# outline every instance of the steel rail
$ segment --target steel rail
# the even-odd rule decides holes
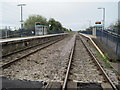
[[[22,51],[36,47],[45,43],[47,43],[51,41],[50,39],[49,41],[35,45],[28,47],[27,47],[23,49],[18,50],[7,54],[3,55],[0,56],[1,57],[3,58],[9,56],[13,54],[18,53]],[[42,36],[41,38],[47,38],[43,36]],[[30,39],[33,39],[34,39],[36,38],[34,37]],[[55,37],[51,35],[49,35],[52,37]],[[38,37],[40,36],[35,36]],[[59,35],[61,35],[60,33]],[[67,33],[66,35],[68,35]],[[56,35],[55,34],[55,36],[56,36]],[[29,39],[31,38],[28,38]],[[23,38],[23,40],[24,40],[24,39]],[[2,43],[2,42],[1,41],[1,43]]]
[[[107,78],[107,80],[110,84],[114,90],[118,90],[111,80],[110,79],[108,75],[106,73],[102,67],[99,63],[97,59],[87,46],[85,44],[81,37],[82,36],[79,36],[81,40],[81,41],[85,47],[91,57],[92,58],[96,61],[95,62],[101,71],[105,78],[106,80]],[[65,90],[67,85],[68,80],[67,82],[68,79],[70,70],[71,64],[73,57],[75,46],[76,38],[74,44],[74,45],[72,49],[71,50],[69,61],[66,74],[65,78],[63,83],[62,90]]]
[[[70,69],[73,56],[75,45],[76,40],[76,36],[75,34],[75,39],[72,47],[69,59],[68,66],[65,78],[63,84],[62,90],[65,90],[67,85],[67,82],[69,74]]]
[[[45,44],[51,42],[53,40],[49,40],[46,42],[42,43],[28,47],[27,47],[23,49],[18,50],[7,54],[0,56],[0,57],[4,58],[17,53],[30,49],[34,48],[43,44]]]
[[[11,61],[1,66],[0,67],[2,69],[4,69],[8,67],[14,63],[24,58],[29,56],[30,55],[39,51],[42,49],[43,49],[59,41],[64,39],[63,37],[62,39],[56,40],[48,44],[48,43],[38,49],[27,54],[21,57]]]
[[[4,58],[17,53],[24,51],[29,49],[34,48],[43,44],[49,43],[51,40],[50,40],[46,42],[45,42],[41,44],[42,43],[32,46],[22,49],[15,51],[14,52],[3,55],[2,58]]]
[[[97,65],[102,72],[105,77],[111,85],[114,90],[119,90],[117,88],[110,79],[108,75],[107,75],[105,71],[100,64],[97,59],[87,46],[82,39],[80,35],[80,38],[87,51],[88,51],[90,55],[95,61]]]
[[[105,55],[103,53],[95,43],[89,36],[85,35],[80,33],[80,35],[84,37],[89,39],[91,41],[89,42],[93,42],[92,43],[97,50],[102,56],[104,59],[105,57]],[[110,66],[117,75],[119,75],[118,69],[117,71],[111,63],[108,57],[108,61],[110,64]]]

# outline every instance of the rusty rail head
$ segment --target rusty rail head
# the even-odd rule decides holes
[[[116,86],[114,84],[106,73],[105,71],[100,64],[97,59],[87,46],[82,39],[80,35],[80,38],[87,51],[88,51],[90,55],[94,60],[97,65],[102,72],[105,77],[111,85],[114,90],[118,90]]]
[[[4,69],[8,67],[14,63],[28,56],[41,50],[42,49],[43,49],[61,40],[64,39],[63,37],[62,39],[56,40],[50,43],[46,42],[48,43],[45,43],[45,45],[36,50],[29,53],[21,57],[16,59],[4,64],[1,66],[0,65],[0,69]]]
[[[65,90],[66,88],[68,78],[70,69],[73,56],[74,52],[75,45],[76,39],[76,33],[74,36],[74,42],[71,50],[70,57],[67,70],[65,78],[63,84],[62,90]]]

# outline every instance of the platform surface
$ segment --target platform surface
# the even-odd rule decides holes
[[[18,88],[18,89],[29,89],[32,88],[36,90],[36,89],[39,89],[42,88],[43,84],[42,82],[38,82],[38,81],[26,81],[26,80],[11,80],[11,79],[8,79],[4,77],[0,77],[1,82],[2,81],[2,88],[4,88],[4,90],[9,90],[9,89],[12,90],[13,89],[15,90],[15,88]],[[11,88],[11,89],[10,88]]]
[[[23,40],[28,39],[41,38],[52,36],[60,35],[64,34],[68,34],[66,33],[63,33],[59,34],[53,34],[47,35],[35,36],[24,37],[14,38],[2,39],[0,39],[0,43],[13,41]]]

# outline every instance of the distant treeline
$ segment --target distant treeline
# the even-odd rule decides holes
[[[48,28],[48,32],[47,30],[48,34],[54,34],[59,33],[70,32],[73,30],[69,29],[68,29],[62,26],[62,25],[58,20],[57,22],[54,18],[50,18],[48,21],[45,17],[38,15],[32,15],[28,17],[24,22],[23,29],[14,30],[14,31],[10,29],[1,29],[0,31],[2,32],[0,34],[1,38],[10,38],[17,37],[30,36],[35,35],[35,22],[39,22],[43,25],[47,26]]]

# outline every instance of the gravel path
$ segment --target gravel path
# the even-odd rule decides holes
[[[77,36],[76,39],[76,43],[75,48],[72,65],[71,67],[69,79],[73,81],[88,83],[92,82],[97,83],[101,83],[105,80],[104,79],[102,75],[99,74],[101,74],[98,69],[94,62],[89,55],[81,41],[79,36]]]
[[[70,51],[72,46],[71,47],[71,42],[72,44],[74,39],[73,39],[71,35],[70,37],[68,37],[61,41],[56,43],[55,44],[48,47],[49,48],[42,49],[42,50],[35,53],[25,58],[20,61],[17,62],[13,65],[3,70],[3,76],[14,79],[16,79],[14,78],[22,80],[26,79],[24,80],[39,81],[63,81],[65,73],[68,60]]]

